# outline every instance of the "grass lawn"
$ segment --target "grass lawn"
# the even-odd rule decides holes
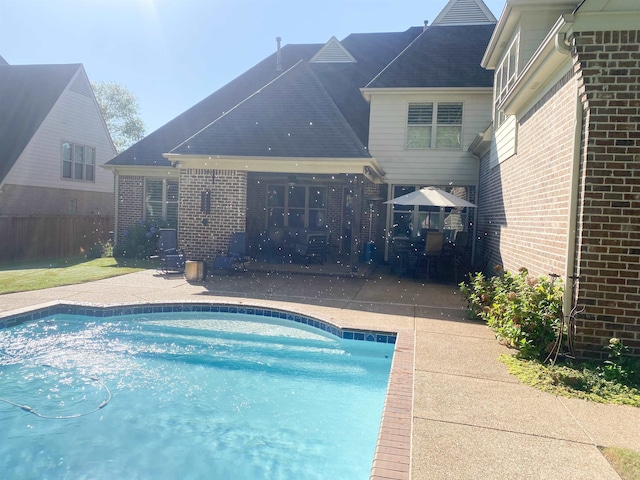
[[[107,278],[156,267],[154,262],[146,260],[105,258],[89,259],[82,257],[73,258],[0,264],[0,294],[37,290],[52,287],[75,284]]]

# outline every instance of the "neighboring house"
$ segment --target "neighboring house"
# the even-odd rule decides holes
[[[277,52],[107,163],[116,175],[117,238],[122,241],[128,227],[141,220],[170,220],[177,224],[180,244],[191,258],[211,260],[218,250],[226,248],[233,231],[247,231],[250,246],[258,249],[268,231],[280,228],[322,230],[330,234],[332,250],[356,257],[369,239],[382,246],[394,234],[415,232],[424,227],[443,229],[445,211],[390,209],[382,201],[424,185],[444,186],[473,201],[477,185],[478,160],[467,151],[476,136],[491,121],[492,75],[479,66],[496,20],[481,0],[451,0],[431,26],[413,27],[404,32],[352,34],[340,41],[333,37],[325,45],[277,45]],[[459,211],[458,228],[467,228],[474,216]],[[393,225],[402,221],[404,232]]]
[[[565,281],[565,315],[569,315],[575,300],[575,350],[579,356],[599,356],[611,337],[618,337],[640,355],[640,150],[640,4],[635,0],[561,0],[508,0],[483,60],[483,66],[495,72],[494,125],[477,139],[474,152],[482,157],[478,201],[478,253],[488,255],[492,264],[500,264],[513,272],[524,266],[533,275],[559,274]]]
[[[0,163],[0,215],[9,215],[114,214],[113,175],[100,167],[116,153],[82,64],[58,65],[9,65],[0,58]]]

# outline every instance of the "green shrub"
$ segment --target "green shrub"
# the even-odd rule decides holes
[[[614,337],[610,339],[609,344],[603,348],[608,352],[608,358],[599,369],[600,375],[606,380],[620,382],[630,382],[640,386],[640,359],[632,357],[628,355],[629,351],[628,347],[624,345],[620,339]]]
[[[119,258],[147,258],[156,254],[157,250],[158,233],[160,228],[171,226],[165,222],[161,224],[154,222],[142,220],[125,231],[125,240],[117,244],[113,249],[113,256]]]
[[[563,289],[557,280],[544,277],[537,278],[529,275],[527,270],[523,268],[516,275],[496,267],[498,275],[488,278],[482,272],[470,275],[469,283],[460,283],[461,291],[468,303],[471,314],[486,321],[503,343],[518,350],[521,357],[542,359],[546,356],[555,340],[563,320],[562,309]]]
[[[114,248],[113,244],[110,240],[104,241],[100,240],[87,251],[86,256],[89,259],[102,258],[106,258],[113,257]]]

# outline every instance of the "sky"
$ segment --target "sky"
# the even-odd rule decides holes
[[[0,55],[12,65],[82,63],[91,81],[112,81],[123,85],[135,95],[140,105],[140,112],[148,134],[197,103],[275,51],[277,35],[282,37],[282,44],[299,43],[324,43],[334,36],[340,40],[352,33],[404,31],[411,26],[422,26],[425,20],[432,22],[449,0],[0,0]],[[497,19],[504,8],[504,0],[483,0]]]

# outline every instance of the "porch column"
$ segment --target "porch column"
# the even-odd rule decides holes
[[[351,239],[350,259],[350,263],[352,267],[356,266],[358,264],[361,247],[362,211],[363,199],[363,188],[359,181],[358,184],[353,187],[353,215]]]
[[[180,174],[178,222],[180,247],[187,253],[187,259],[213,261],[218,250],[226,250],[232,233],[246,230],[247,192],[247,172],[231,170],[195,169],[181,169]]]

